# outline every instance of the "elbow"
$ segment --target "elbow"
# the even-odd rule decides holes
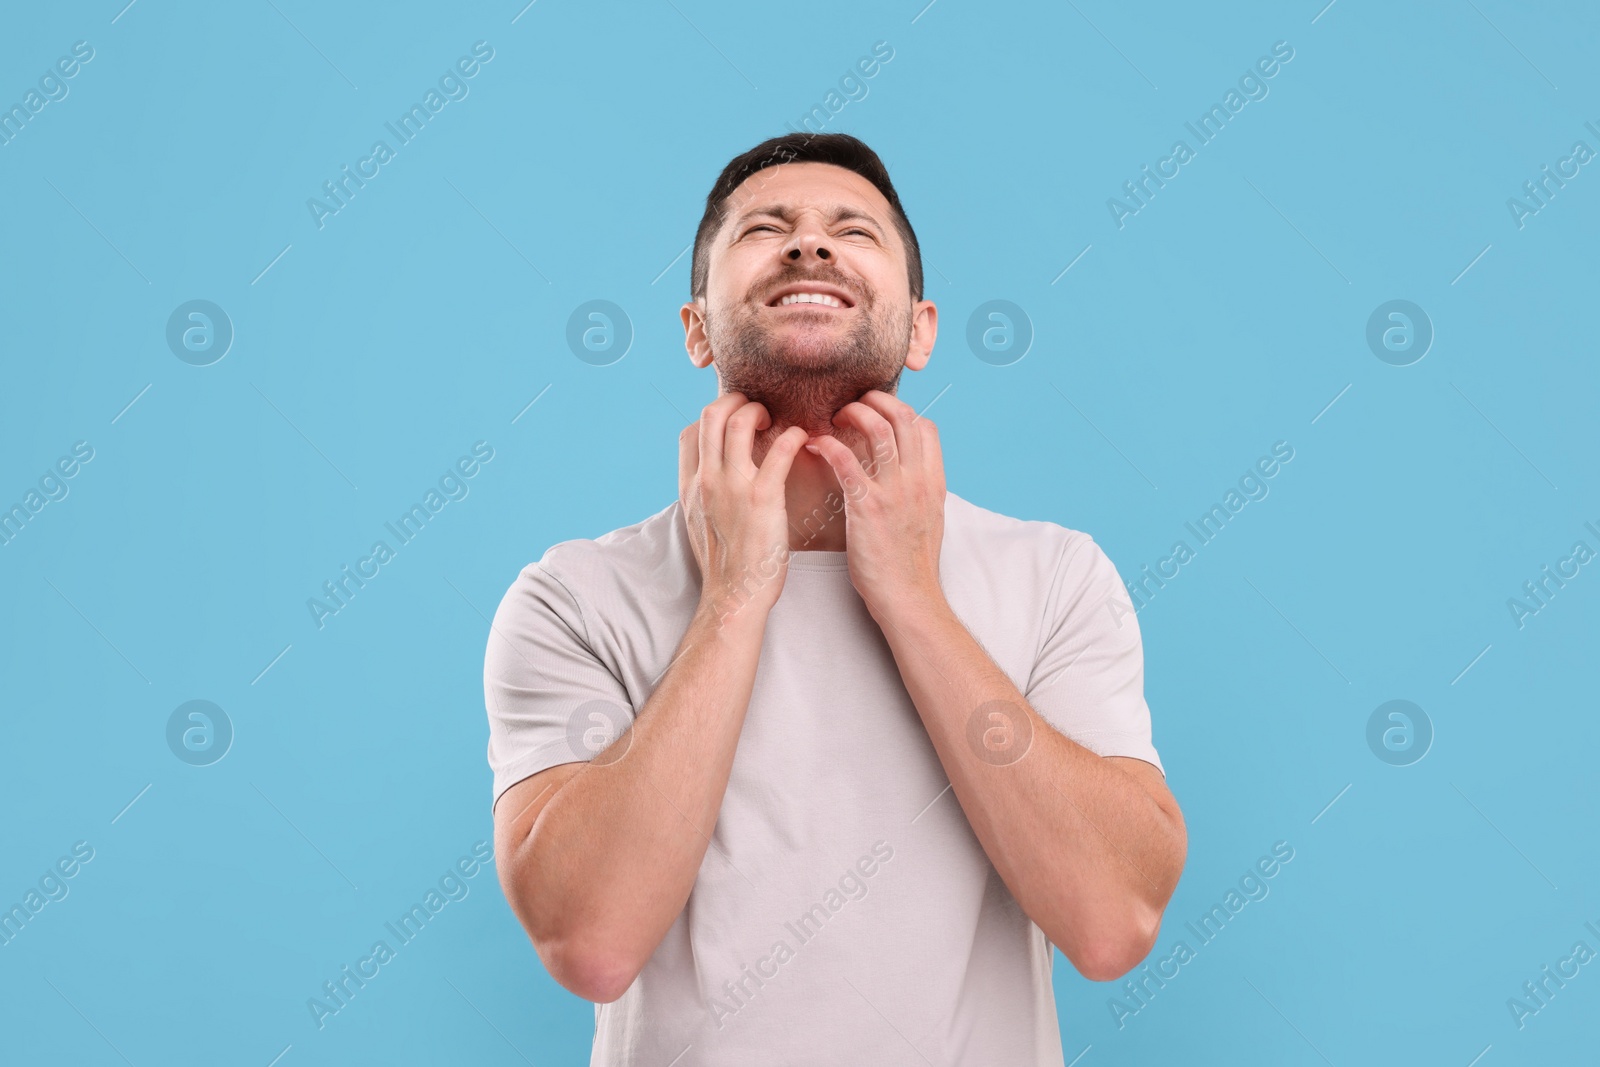
[[[1127,940],[1116,941],[1108,939],[1105,943],[1091,946],[1081,954],[1081,958],[1073,961],[1075,968],[1088,980],[1096,982],[1113,982],[1135,968],[1149,953],[1150,945],[1137,945]]]
[[[567,942],[542,942],[535,940],[535,948],[548,973],[562,986],[580,998],[596,1003],[611,1003],[621,998],[632,985],[642,968],[614,953]]]
[[[530,890],[518,877],[518,870],[513,862],[503,861],[500,867],[502,886],[507,900],[548,974],[561,986],[582,999],[596,1003],[612,1003],[626,992],[642,969],[645,962],[602,942],[606,939],[591,929],[576,928],[553,908],[535,903],[540,893]]]
[[[1079,972],[1092,981],[1108,982],[1117,980],[1138,966],[1149,956],[1156,944],[1165,908],[1175,888],[1187,852],[1187,840],[1180,813],[1174,807],[1173,814],[1177,830],[1176,849],[1170,884],[1153,899],[1140,895],[1127,895],[1114,911],[1103,916],[1097,926],[1102,932],[1084,945],[1078,957],[1069,957]]]
[[[1131,971],[1148,953],[1148,949],[1135,952],[1123,944],[1109,944],[1105,946],[1095,946],[1084,954],[1080,960],[1074,960],[1074,966],[1086,979],[1096,982],[1112,982]]]
[[[1150,953],[1154,946],[1160,925],[1160,913],[1141,908],[1139,915],[1125,923],[1118,929],[1085,946],[1077,958],[1071,959],[1075,967],[1087,980],[1098,982],[1109,982],[1117,980],[1140,964]]]

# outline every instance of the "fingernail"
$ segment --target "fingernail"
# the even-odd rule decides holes
[[[809,452],[820,455],[820,452],[816,445],[808,444],[804,448]]]

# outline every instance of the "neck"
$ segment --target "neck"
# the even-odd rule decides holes
[[[789,523],[789,551],[842,551],[846,548],[844,503],[845,495],[828,462],[802,448],[794,459],[785,485],[786,505]],[[786,426],[775,423],[757,436],[752,453],[758,468],[764,460],[771,442]],[[850,438],[835,431],[833,435],[850,444]]]

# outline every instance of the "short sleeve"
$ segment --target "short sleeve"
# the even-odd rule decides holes
[[[556,765],[591,760],[631,725],[634,712],[623,684],[592,649],[580,603],[546,565],[547,560],[526,567],[504,596],[492,622],[485,656],[484,685],[489,724],[488,761],[493,773],[493,802],[518,781]]]
[[[1113,563],[1092,539],[1085,536],[1065,546],[1048,596],[1041,643],[1025,695],[1031,707],[1067,737],[1101,756],[1129,756],[1147,761],[1166,774],[1152,742],[1150,713],[1144,697],[1142,641],[1135,612]]]

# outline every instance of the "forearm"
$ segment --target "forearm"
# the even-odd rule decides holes
[[[1037,713],[948,608],[940,594],[911,600],[905,610],[877,614],[903,679],[953,787],[953,791],[984,850],[1026,914],[1085,974],[1120,973],[1119,962],[1142,955],[1155,935],[1161,913],[1176,886],[1185,851],[1180,815],[1166,809],[1127,772],[1056,731]],[[986,729],[1012,730],[1017,747],[1012,753],[985,753],[981,740]]]
[[[586,968],[632,976],[642,967],[684,907],[708,847],[722,801],[753,683],[766,616],[759,612],[721,624],[713,611],[701,610],[689,627],[673,661],[627,733],[562,787],[538,815],[517,855],[519,888],[534,941],[587,961]]]

